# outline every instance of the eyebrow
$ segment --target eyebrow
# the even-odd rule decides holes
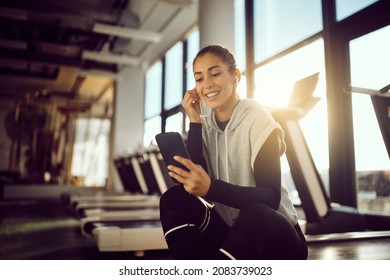
[[[208,71],[214,70],[212,69],[216,68],[221,68],[221,66],[217,65],[215,65],[210,67],[209,66]],[[194,75],[198,74],[202,74],[201,73],[199,70],[198,72],[194,72]]]

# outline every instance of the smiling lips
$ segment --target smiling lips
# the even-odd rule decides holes
[[[204,95],[208,98],[211,98],[217,96],[219,93],[219,91],[214,91],[216,92],[211,92]]]

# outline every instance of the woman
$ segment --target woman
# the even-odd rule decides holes
[[[190,121],[187,147],[191,160],[176,156],[175,160],[183,164],[189,171],[173,166],[168,166],[170,176],[182,184],[169,189],[163,194],[160,201],[160,217],[168,246],[175,259],[307,259],[307,244],[298,224],[297,214],[290,200],[286,189],[281,183],[280,156],[285,152],[284,133],[268,112],[253,100],[239,100],[236,89],[241,77],[233,55],[226,48],[216,45],[211,45],[200,50],[193,62],[193,72],[197,87],[186,92],[182,104]],[[211,109],[207,116],[201,116],[200,101]],[[211,208],[196,197],[201,197],[216,205]]]

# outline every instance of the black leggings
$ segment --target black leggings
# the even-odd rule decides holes
[[[251,204],[241,209],[238,217],[232,227],[227,225],[214,209],[208,209],[195,196],[188,194],[182,186],[175,186],[166,191],[160,199],[160,218],[167,243],[171,253],[175,259],[265,259],[269,260],[280,259],[288,260],[293,259],[307,259],[307,245],[303,234],[298,224],[294,226],[280,213],[269,207],[259,203]]]

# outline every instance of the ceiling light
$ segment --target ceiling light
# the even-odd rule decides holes
[[[140,62],[140,60],[136,57],[124,55],[105,53],[89,51],[83,51],[82,56],[83,59],[87,59],[101,62],[110,63],[122,64],[124,65],[139,66]]]
[[[99,33],[116,36],[124,38],[134,39],[137,40],[155,42],[159,42],[161,39],[161,34],[156,32],[149,31],[132,28],[103,24],[99,23],[95,23],[93,27],[93,31]]]
[[[79,70],[77,73],[78,76],[89,77],[87,76],[103,77],[112,79],[120,81],[122,78],[120,74],[118,72],[118,74],[110,72],[98,70]]]

